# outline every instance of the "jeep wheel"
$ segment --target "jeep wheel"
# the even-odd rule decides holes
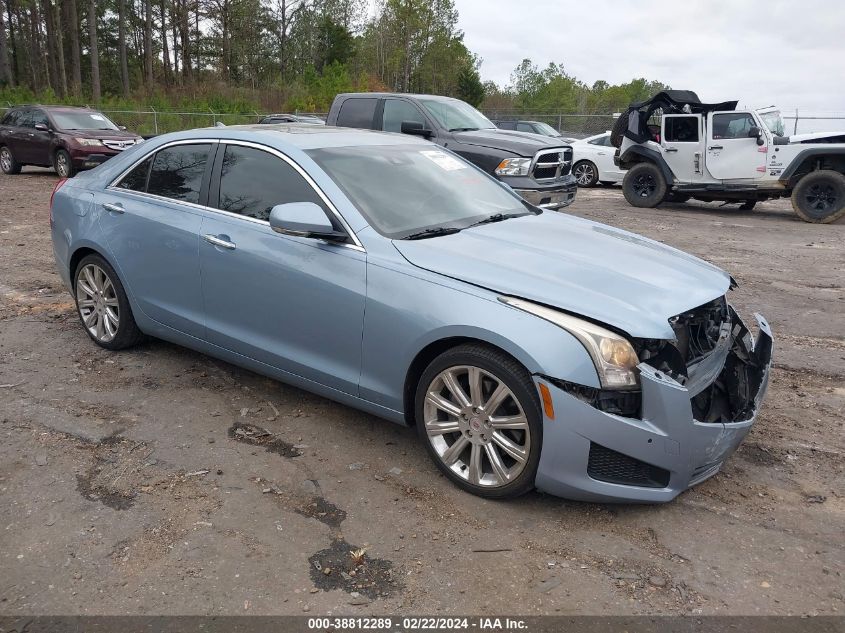
[[[579,187],[592,187],[597,183],[599,176],[597,167],[591,162],[587,160],[583,160],[576,163],[572,171]]]
[[[739,207],[740,210],[745,211],[749,211],[753,210],[757,202],[756,200],[745,200]]]
[[[659,205],[666,198],[667,184],[660,170],[654,163],[645,162],[634,165],[626,174],[622,183],[624,198],[633,206],[643,208],[653,208]]]
[[[804,221],[814,223],[831,223],[845,215],[845,175],[831,170],[819,170],[810,173],[799,180],[792,193],[791,197],[793,208],[798,216]]]

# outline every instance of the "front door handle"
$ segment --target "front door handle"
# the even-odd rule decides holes
[[[236,248],[236,244],[232,242],[226,240],[214,235],[208,234],[203,235],[203,239],[209,243],[215,246],[229,250],[233,250]]]
[[[102,207],[109,212],[121,214],[125,213],[125,209],[121,203],[103,203]]]
[[[677,152],[679,148],[667,147],[663,149],[666,152]]]
[[[723,146],[719,145],[708,146],[708,150],[719,150],[723,149]]]

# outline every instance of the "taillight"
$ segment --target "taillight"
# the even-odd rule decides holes
[[[55,184],[51,194],[49,210],[50,210],[50,226],[53,227],[53,215],[52,211],[53,207],[53,202],[56,192],[67,182],[68,178],[60,178]]]

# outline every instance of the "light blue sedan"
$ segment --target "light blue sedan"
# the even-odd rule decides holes
[[[197,130],[161,136],[130,149],[100,167],[56,186],[50,212],[54,252],[60,274],[76,301],[82,326],[95,343],[112,351],[127,348],[148,335],[178,343],[401,424],[416,426],[426,450],[443,473],[460,487],[486,497],[511,497],[535,488],[557,495],[585,500],[664,502],[717,472],[750,429],[768,385],[772,350],[770,328],[760,316],[756,342],[725,297],[733,282],[729,275],[704,261],[651,240],[604,225],[532,207],[505,186],[449,151],[410,136],[327,127],[264,125]]]

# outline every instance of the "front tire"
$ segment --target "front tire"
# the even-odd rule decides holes
[[[572,172],[576,179],[578,186],[586,188],[595,186],[599,179],[599,173],[595,164],[587,160],[583,160],[576,163],[573,167]]]
[[[432,361],[422,374],[417,385],[415,401],[415,416],[418,432],[429,454],[439,469],[454,483],[464,490],[485,498],[508,498],[520,495],[533,489],[542,443],[542,419],[538,395],[528,372],[512,358],[497,350],[481,345],[471,344],[459,346],[445,352]]]
[[[77,171],[74,166],[70,155],[65,149],[58,149],[54,156],[54,169],[60,178],[70,178],[74,176]]]
[[[641,208],[654,208],[664,201],[667,191],[667,183],[660,169],[654,163],[648,162],[638,163],[628,170],[623,180],[623,194],[626,200],[633,206]]]
[[[143,337],[134,320],[128,298],[120,280],[111,265],[99,255],[93,253],[83,258],[79,263],[74,274],[74,293],[79,317],[86,332],[97,345],[110,350],[120,350],[136,345]]]
[[[792,193],[791,199],[793,208],[798,216],[804,221],[812,223],[831,223],[845,216],[845,175],[831,170],[819,170],[810,173],[799,180]]]
[[[20,173],[22,165],[15,160],[13,155],[8,147],[4,146],[0,148],[0,168],[6,175],[15,175]]]

